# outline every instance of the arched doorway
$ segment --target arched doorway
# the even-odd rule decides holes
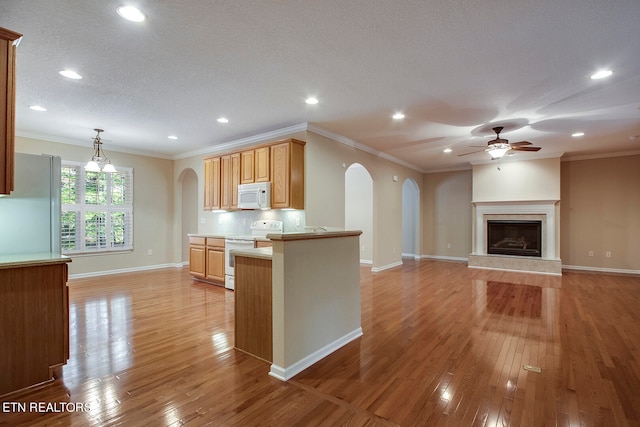
[[[187,233],[198,233],[198,178],[196,172],[192,169],[188,168],[181,172],[178,181],[181,186],[181,193],[182,197],[181,206],[181,260],[184,262],[189,260],[189,243]]]
[[[408,178],[403,182],[402,191],[402,256],[417,259],[420,257],[420,233],[419,229],[420,221],[420,190],[415,180]]]
[[[363,230],[360,239],[360,263],[373,264],[374,256],[373,221],[373,179],[365,167],[359,163],[354,163],[345,171],[345,229]]]

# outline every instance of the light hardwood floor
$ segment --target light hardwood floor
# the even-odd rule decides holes
[[[233,291],[192,281],[185,270],[172,269],[70,281],[71,356],[67,365],[56,370],[56,381],[2,398],[0,423],[7,425],[121,425],[308,426],[312,425],[427,426],[636,426],[640,425],[640,277],[565,272],[559,277],[468,269],[464,263],[406,260],[403,266],[377,274],[361,269],[362,321],[364,335],[285,383],[268,376],[269,364],[233,349]],[[32,404],[56,403],[50,408],[61,412],[38,413]],[[60,402],[89,405],[89,410],[70,412]],[[540,373],[522,369],[526,365],[542,369]]]

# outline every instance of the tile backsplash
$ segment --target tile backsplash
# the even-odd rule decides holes
[[[283,221],[283,232],[300,232],[305,231],[306,217],[304,210],[269,210],[265,211],[257,210],[241,210],[230,212],[201,212],[200,215],[199,233],[247,234],[250,234],[250,226],[253,221],[265,219],[278,220]],[[205,223],[202,223],[203,218]]]

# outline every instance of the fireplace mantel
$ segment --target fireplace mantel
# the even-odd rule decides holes
[[[559,252],[559,200],[529,200],[525,201],[476,201],[472,202],[474,214],[473,235],[473,251],[469,257],[469,267],[505,270],[513,270],[552,274],[561,274],[561,262],[558,256]],[[487,222],[489,220],[540,220],[542,224],[542,252],[541,257],[529,257],[487,254]]]

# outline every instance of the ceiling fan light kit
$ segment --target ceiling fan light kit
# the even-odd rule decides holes
[[[458,156],[463,156],[476,153],[483,151],[487,152],[490,156],[492,160],[501,159],[507,152],[514,151],[529,151],[534,152],[539,151],[541,147],[532,146],[532,143],[528,141],[522,141],[511,143],[506,139],[500,138],[500,134],[505,127],[497,126],[492,128],[496,134],[496,138],[488,142],[486,149],[462,154]]]

